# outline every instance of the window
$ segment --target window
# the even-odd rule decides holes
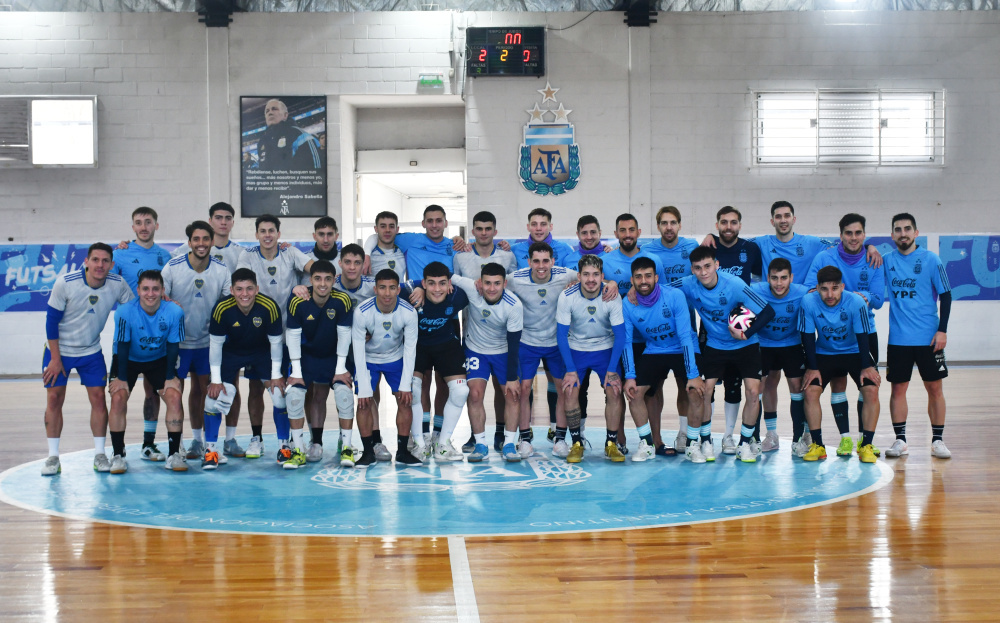
[[[942,165],[944,158],[944,91],[837,91],[820,90],[804,92],[753,92],[752,156],[754,164],[763,166],[776,165]]]
[[[97,167],[97,126],[96,121],[97,101],[95,96],[2,96],[0,100],[0,168],[65,167]]]

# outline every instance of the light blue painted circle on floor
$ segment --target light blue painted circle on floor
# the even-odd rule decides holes
[[[535,428],[536,456],[520,463],[505,463],[492,451],[488,464],[446,463],[404,468],[381,463],[368,469],[340,468],[328,451],[325,461],[296,470],[282,470],[271,458],[255,460],[233,459],[216,471],[202,471],[197,460],[186,473],[167,472],[162,464],[139,460],[139,446],[128,446],[129,470],[125,475],[97,474],[92,468],[91,450],[62,455],[62,473],[54,477],[40,476],[41,460],[25,464],[0,473],[0,500],[27,509],[68,518],[167,529],[286,535],[345,536],[469,536],[534,534],[646,528],[725,520],[788,511],[835,502],[873,491],[892,481],[893,470],[882,462],[861,465],[856,456],[840,459],[832,453],[827,460],[808,464],[791,456],[787,438],[779,449],[747,465],[720,453],[715,463],[695,465],[678,456],[637,463],[612,464],[602,458],[604,429],[587,430],[592,447],[581,464],[572,465],[552,456],[545,428]],[[264,442],[268,458],[278,449],[273,436]],[[634,451],[638,441],[630,436],[629,445]]]

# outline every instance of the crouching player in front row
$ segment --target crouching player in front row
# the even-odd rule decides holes
[[[871,333],[867,304],[861,296],[845,290],[841,270],[828,265],[817,272],[817,291],[808,294],[802,299],[799,327],[806,356],[807,368],[803,381],[805,396],[805,412],[813,442],[803,459],[809,462],[824,459],[828,456],[822,439],[820,398],[825,388],[833,379],[851,376],[863,396],[863,419],[862,442],[858,450],[859,459],[867,464],[876,462],[876,453],[872,442],[880,408],[878,393],[880,378],[872,360],[867,337]]]
[[[217,302],[211,317],[209,357],[211,382],[208,388],[205,404],[205,453],[201,468],[210,470],[227,461],[215,450],[222,417],[228,414],[235,396],[239,371],[243,368],[246,379],[262,381],[273,395],[283,392],[282,353],[282,320],[278,304],[266,295],[260,294],[255,273],[247,268],[239,268],[231,276],[231,295]]]
[[[316,260],[310,268],[310,281],[309,296],[304,299],[293,295],[289,300],[285,339],[291,363],[291,371],[285,396],[290,425],[292,446],[290,455],[283,465],[283,469],[296,469],[305,465],[307,461],[304,434],[304,426],[307,408],[306,401],[307,390],[311,388],[315,395],[308,409],[315,422],[317,399],[326,400],[331,386],[336,382],[344,385],[340,392],[347,391],[352,382],[347,366],[352,331],[351,300],[345,293],[333,289],[336,271],[332,263],[326,260]],[[341,455],[341,464],[350,468],[354,465],[352,449],[348,443]],[[354,410],[348,409],[347,416]],[[341,420],[345,414],[340,412]]]

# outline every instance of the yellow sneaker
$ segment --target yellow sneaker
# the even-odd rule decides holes
[[[815,461],[825,459],[827,458],[827,453],[825,447],[813,443],[809,446],[809,450],[802,458],[806,461]]]
[[[868,463],[875,463],[877,459],[874,448],[872,444],[869,444],[858,448],[858,456],[861,462]]]
[[[625,456],[618,447],[616,443],[608,440],[605,447],[605,458],[613,462],[625,462]]]
[[[572,446],[566,459],[568,463],[580,463],[583,459],[584,454],[584,450],[583,445],[579,442],[575,442]]]

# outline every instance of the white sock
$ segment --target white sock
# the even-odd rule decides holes
[[[205,442],[206,452],[214,452],[216,449],[216,442]]]
[[[504,444],[512,444],[517,445],[518,431],[509,431],[505,430],[504,435]]]
[[[678,436],[686,439],[687,423],[688,418],[685,416],[679,416],[678,419],[679,425],[678,432]]]
[[[225,440],[231,440],[235,438],[237,427],[233,426],[226,426]]]
[[[461,415],[467,400],[468,394],[467,386],[463,380],[453,380],[448,383],[449,391],[449,397],[444,407],[440,434],[438,439],[446,441],[450,441]]]
[[[725,431],[726,436],[732,435],[734,432],[735,426],[740,414],[740,403],[735,404],[726,402],[724,406],[726,424]]]
[[[60,438],[47,438],[48,445],[49,451],[49,456],[59,456],[59,448]]]
[[[106,439],[105,435],[100,437],[94,437],[93,440],[94,440],[95,452],[97,454],[105,454]]]
[[[304,451],[304,429],[292,429],[291,432],[292,440],[296,449]]]
[[[289,439],[278,439],[279,448],[280,447],[285,447],[289,445],[288,443]]]
[[[474,433],[476,444],[486,445],[486,435],[485,431],[481,433]]]
[[[198,429],[193,428],[192,433],[193,439],[204,443],[204,428],[196,428]]]
[[[414,408],[413,416],[411,419],[410,436],[418,447],[423,447],[422,418],[422,409],[418,406]]]
[[[342,442],[342,447],[350,447],[352,438],[353,429],[340,429],[340,438]]]

